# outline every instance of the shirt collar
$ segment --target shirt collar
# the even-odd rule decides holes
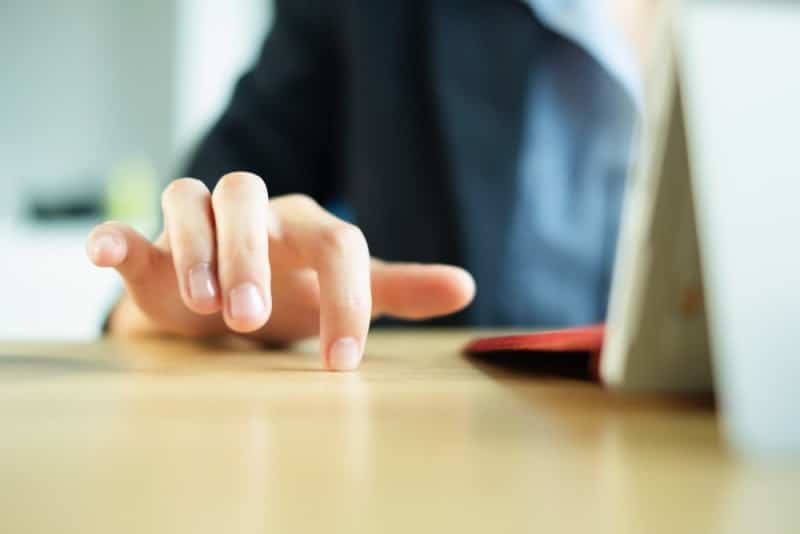
[[[618,26],[609,15],[609,8],[606,1],[592,0],[520,0],[528,5],[545,26],[581,46],[599,62],[622,86],[632,99],[640,112],[643,108],[643,92],[641,74],[633,52],[626,43]]]

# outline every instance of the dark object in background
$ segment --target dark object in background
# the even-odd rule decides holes
[[[86,198],[66,201],[48,202],[43,199],[38,199],[34,200],[29,204],[26,217],[35,221],[46,222],[58,220],[94,217],[99,217],[102,212],[102,202],[98,199]]]
[[[104,194],[102,187],[93,184],[100,184],[101,180],[87,179],[68,180],[72,185],[68,188],[62,187],[55,190],[51,187],[29,188],[23,191],[22,201],[24,218],[34,222],[49,222],[91,218],[99,218],[104,210]],[[55,180],[26,180],[31,184],[52,184]]]

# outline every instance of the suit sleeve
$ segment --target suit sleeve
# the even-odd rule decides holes
[[[187,175],[201,179],[212,189],[219,178],[226,173],[238,170],[252,171],[264,178],[271,196],[297,192],[307,194],[325,203],[337,194],[336,164],[333,157],[338,153],[334,140],[343,137],[333,130],[338,123],[338,108],[341,67],[334,43],[329,1],[295,0],[277,0],[275,10],[274,25],[262,48],[258,61],[237,83],[228,107],[210,131],[197,146],[188,166]]]

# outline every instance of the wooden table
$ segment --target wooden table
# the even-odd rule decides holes
[[[47,533],[430,532],[579,532],[583,533],[800,532],[800,471],[783,467],[748,466],[738,462],[723,448],[710,402],[696,399],[621,397],[589,383],[513,373],[463,358],[458,349],[475,333],[460,331],[373,332],[362,371],[346,374],[321,372],[313,345],[290,352],[264,352],[254,348],[160,340],[51,345],[4,344],[0,366],[0,532],[11,534]]]

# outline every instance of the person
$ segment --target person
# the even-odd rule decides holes
[[[118,269],[127,289],[108,319],[108,332],[115,335],[168,334],[202,337],[233,333],[276,344],[319,335],[324,366],[337,371],[358,367],[371,321],[381,317],[454,325],[529,326],[566,325],[599,321],[604,317],[621,202],[639,99],[638,79],[653,0],[426,0],[421,2],[277,0],[274,26],[255,65],[239,80],[228,108],[196,149],[186,177],[169,183],[162,195],[164,230],[153,243],[121,223],[107,222],[91,230],[86,251],[96,265]],[[349,221],[323,208],[337,202],[348,206]]]

